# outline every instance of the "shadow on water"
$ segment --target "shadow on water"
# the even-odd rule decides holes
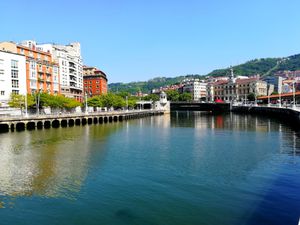
[[[123,208],[125,209],[121,209],[117,211],[116,210],[115,217],[123,223],[121,224],[127,224],[132,225],[136,224],[137,225],[143,224],[144,225],[159,225],[157,224],[152,222],[145,219],[144,218],[137,215],[130,209],[128,208]]]

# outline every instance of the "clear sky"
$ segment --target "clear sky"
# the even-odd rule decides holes
[[[36,0],[10,0],[1,2],[0,24],[1,40],[6,40],[18,42],[22,40],[33,39],[40,43],[52,42],[62,44],[77,41],[81,43],[83,59],[86,65],[98,67],[106,73],[110,83],[117,82],[143,81],[159,76],[171,77],[189,74],[206,74],[214,69],[223,68],[241,63],[254,58],[271,57],[281,57],[300,53],[300,0],[161,0],[87,0],[83,1],[57,0],[46,1]]]

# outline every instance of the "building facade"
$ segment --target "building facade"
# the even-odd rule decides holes
[[[97,95],[107,94],[107,77],[105,73],[95,67],[90,67],[84,66],[83,68],[84,92],[84,93],[88,95],[90,97]]]
[[[24,41],[19,44],[17,44],[10,42],[4,42],[0,43],[0,49],[14,53],[22,55],[26,58],[26,83],[25,87],[27,88],[27,93],[46,92],[50,94],[59,94],[60,92],[59,79],[58,64],[53,62],[51,54],[48,52],[41,51],[36,48],[36,43],[33,41]]]
[[[38,49],[49,52],[53,57],[54,61],[59,65],[59,69],[60,79],[59,81],[61,89],[61,94],[65,95],[66,97],[73,98],[79,101],[83,101],[83,61],[81,55],[81,50],[80,43],[76,42],[75,43],[71,43],[67,45],[45,44],[41,44],[37,46]]]
[[[19,54],[6,51],[0,51],[0,103],[2,107],[8,106],[8,104],[11,94],[17,94],[26,95],[27,92],[26,87],[26,61],[25,56]]]
[[[192,99],[195,101],[205,100],[206,99],[207,91],[206,92],[207,83],[201,80],[197,79],[187,79],[182,82],[183,88],[182,86],[183,92],[188,92],[192,94]]]
[[[210,97],[210,101],[214,101],[218,99],[225,101],[242,101],[248,98],[248,95],[251,93],[255,94],[255,96],[263,96],[267,95],[274,90],[274,86],[270,84],[269,86],[267,82],[260,80],[259,75],[248,77],[243,77],[235,78],[231,69],[231,74],[227,80],[221,80],[210,84]]]

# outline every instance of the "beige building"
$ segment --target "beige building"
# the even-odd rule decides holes
[[[268,95],[268,88],[270,93],[272,87],[268,86],[267,82],[260,80],[258,75],[246,78],[247,77],[234,78],[232,70],[231,74],[228,80],[223,80],[217,81],[208,85],[207,90],[208,91],[207,95],[209,96],[208,101],[213,101],[219,99],[225,101],[241,101],[247,98],[247,97],[251,92],[257,96],[263,96]]]

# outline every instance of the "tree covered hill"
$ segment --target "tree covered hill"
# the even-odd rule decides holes
[[[238,65],[232,67],[235,75],[250,75],[259,74],[262,76],[273,76],[276,72],[284,70],[292,70],[290,71],[300,70],[300,54],[298,54],[283,58],[267,58],[257,59],[251,60],[245,63]],[[113,92],[120,92],[125,91],[133,94],[139,91],[145,93],[149,93],[153,89],[169,85],[176,84],[180,83],[183,79],[188,78],[202,78],[208,76],[215,76],[213,77],[221,76],[225,76],[229,75],[229,68],[224,69],[218,69],[211,72],[204,76],[198,75],[199,74],[193,75],[180,76],[172,78],[163,77],[159,77],[146,81],[139,82],[121,83],[113,83],[109,84],[109,90]]]
[[[203,78],[203,76],[197,75],[187,75],[185,76],[180,76],[172,78],[163,77],[159,77],[151,79],[147,81],[134,82],[126,83],[113,83],[109,84],[109,90],[112,92],[124,92],[122,91],[128,92],[134,94],[140,91],[144,93],[148,93],[152,90],[161,87],[169,85],[178,84],[184,79],[187,78]]]

